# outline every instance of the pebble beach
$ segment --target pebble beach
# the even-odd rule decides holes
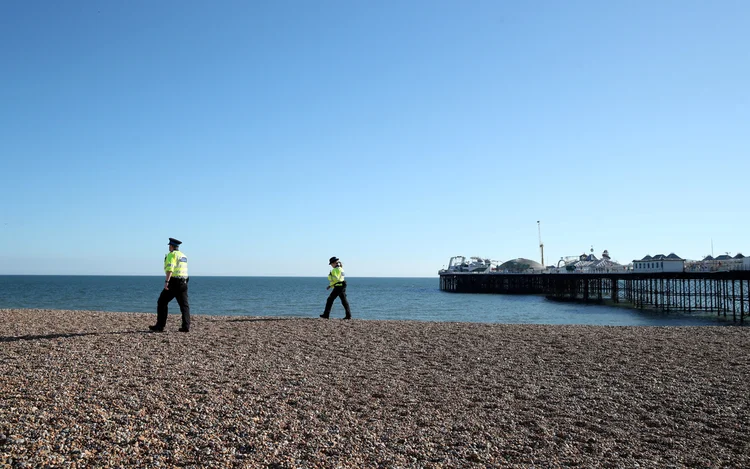
[[[147,331],[156,314],[49,310],[0,310],[0,468],[60,467],[393,468],[513,467],[750,467],[750,328],[730,326],[662,327],[552,326],[296,318],[194,316],[191,333],[178,333],[179,317],[171,314],[164,334]]]

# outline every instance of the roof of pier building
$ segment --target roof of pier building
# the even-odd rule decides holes
[[[578,269],[603,269],[616,267],[621,265],[615,262],[610,259],[598,259],[594,258],[593,260],[580,260],[572,264]]]
[[[642,259],[638,260],[638,259],[633,260],[633,262],[661,261],[665,260],[674,261],[685,261],[674,253],[670,253],[669,255],[657,254],[653,256],[647,255]]]
[[[523,258],[517,258],[505,262],[501,264],[498,268],[500,270],[506,270],[512,272],[518,272],[527,271],[528,269],[539,270],[544,270],[544,266],[537,262],[529,259]]]
[[[715,257],[708,255],[702,260],[702,262],[711,261],[720,261],[741,260],[747,257],[740,253],[739,253],[734,256],[731,256],[727,254],[720,255]]]

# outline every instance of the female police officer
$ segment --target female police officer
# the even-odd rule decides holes
[[[328,297],[325,308],[324,313],[319,316],[322,318],[329,318],[329,317],[334,300],[339,296],[345,311],[345,315],[344,319],[351,319],[351,313],[349,304],[346,295],[346,283],[342,264],[338,258],[334,256],[329,259],[329,264],[332,268],[328,276],[329,284],[328,289],[333,288],[332,292]]]

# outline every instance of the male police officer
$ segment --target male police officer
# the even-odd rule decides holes
[[[180,332],[189,332],[190,328],[190,311],[188,297],[188,263],[187,256],[178,249],[182,242],[173,238],[169,238],[169,253],[165,256],[164,267],[166,278],[163,291],[161,293],[157,302],[157,323],[153,326],[149,326],[149,329],[156,332],[163,332],[167,320],[168,312],[168,304],[171,300],[176,298],[182,314],[182,325],[179,329]]]

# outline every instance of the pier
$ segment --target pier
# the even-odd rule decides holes
[[[652,309],[665,312],[673,311],[688,312],[715,312],[718,316],[731,317],[735,322],[744,323],[744,318],[750,314],[750,271],[743,270],[721,272],[665,272],[643,273],[626,272],[610,273],[496,273],[440,272],[440,289],[448,292],[469,293],[524,294],[545,295],[549,300],[607,304],[622,304],[641,309]]]

